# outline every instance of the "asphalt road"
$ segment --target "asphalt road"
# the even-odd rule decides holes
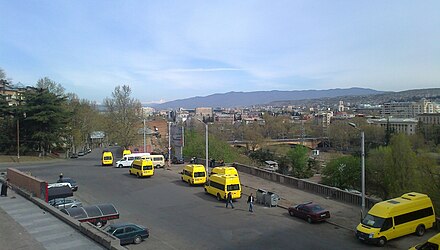
[[[284,209],[278,208],[267,208],[255,205],[255,213],[248,213],[245,197],[235,202],[235,209],[226,209],[224,203],[217,201],[214,196],[205,194],[201,186],[191,187],[181,181],[179,175],[174,171],[159,169],[155,171],[155,175],[150,178],[139,179],[129,175],[127,168],[119,169],[111,167],[101,167],[100,162],[101,150],[96,149],[91,153],[77,159],[70,159],[66,161],[29,166],[23,165],[19,169],[30,172],[35,176],[46,180],[50,183],[56,181],[61,172],[67,177],[73,177],[78,183],[79,189],[74,195],[85,204],[113,203],[121,213],[118,222],[131,222],[146,226],[150,229],[150,238],[138,245],[127,245],[131,249],[284,249],[367,249],[372,248],[355,240],[352,232],[327,223],[309,224],[299,219],[290,217]]]

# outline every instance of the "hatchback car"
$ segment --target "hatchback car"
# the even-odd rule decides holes
[[[72,191],[76,191],[78,190],[78,186],[76,181],[71,178],[67,177],[63,177],[63,178],[57,181],[57,183],[69,183],[70,188],[71,186]]]
[[[324,221],[329,218],[330,218],[330,213],[329,211],[324,209],[319,205],[315,203],[311,202],[307,202],[309,203],[300,204],[295,206],[288,207],[288,211],[291,216],[293,216],[307,220],[308,224],[309,223]]]
[[[78,156],[84,156],[86,154],[82,151],[79,151],[78,154]]]
[[[146,228],[135,224],[129,223],[116,223],[118,224],[113,224],[108,226],[104,229],[107,233],[111,234],[116,237],[120,239],[121,246],[123,244],[127,244],[131,243],[138,244],[142,242],[142,240],[143,240],[149,237],[149,230]]]
[[[49,204],[59,209],[67,208],[82,207],[82,202],[72,198],[57,198],[49,201]]]

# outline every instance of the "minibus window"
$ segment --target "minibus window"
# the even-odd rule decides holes
[[[234,184],[232,185],[228,185],[227,187],[227,191],[233,191],[238,190],[240,189],[240,185],[238,184]]]
[[[205,175],[205,173],[203,172],[194,172],[194,177],[204,177]]]
[[[368,213],[362,221],[362,224],[375,228],[382,228],[382,226],[385,220],[384,218],[377,217],[369,214]]]
[[[385,219],[385,220],[382,227],[380,231],[383,232],[381,231],[386,231],[392,227],[392,218],[389,218]]]

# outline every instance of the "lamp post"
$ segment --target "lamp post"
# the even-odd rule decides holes
[[[168,122],[168,161],[170,164],[171,158],[171,122]]]
[[[143,152],[146,153],[146,132],[145,119],[143,119]]]
[[[356,129],[361,132],[361,194],[362,198],[361,209],[362,217],[365,213],[365,152],[364,141],[365,137],[364,132],[363,130],[359,129],[355,123],[348,123],[348,124]]]
[[[208,165],[209,167],[208,158],[208,154],[209,156],[208,151],[208,124],[203,122],[201,119],[197,118],[197,120],[198,120],[204,124],[205,126],[205,159],[206,157],[205,162],[206,170],[207,174],[209,172]]]

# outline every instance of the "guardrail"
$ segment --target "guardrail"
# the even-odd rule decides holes
[[[272,181],[295,188],[303,190],[317,194],[354,205],[360,206],[362,203],[362,199],[361,195],[352,193],[333,187],[328,186],[289,176],[255,167],[237,163],[232,163],[237,169],[238,171],[246,173],[265,179]],[[380,201],[380,200],[369,197],[366,197],[365,202],[365,206],[369,209],[376,203]]]

